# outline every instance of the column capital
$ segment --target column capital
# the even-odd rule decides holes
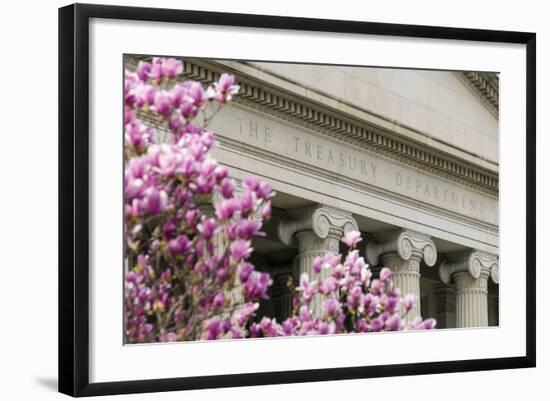
[[[324,205],[318,204],[290,210],[287,215],[280,222],[278,226],[278,235],[280,239],[284,244],[289,245],[293,242],[295,233],[311,229],[321,240],[330,236],[340,239],[346,233],[354,230],[358,230],[358,225],[351,213],[340,209]]]
[[[481,276],[490,277],[495,283],[499,283],[499,265],[498,256],[477,250],[468,250],[457,252],[449,253],[441,263],[439,267],[439,275],[442,282],[446,284],[450,283],[454,274],[461,272],[468,272],[472,278],[476,279]]]
[[[401,259],[406,260],[416,259],[419,261],[423,259],[427,266],[431,266],[435,265],[437,258],[437,251],[434,243],[428,235],[423,234],[413,231],[404,229],[400,229],[391,233],[382,241],[374,240],[367,243],[366,248],[366,254],[368,263],[375,266],[379,264],[379,259],[381,255],[388,253],[396,253]]]

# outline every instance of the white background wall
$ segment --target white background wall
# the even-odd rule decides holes
[[[0,100],[2,112],[2,143],[0,161],[1,249],[0,278],[0,398],[7,400],[51,400],[65,397],[56,393],[57,357],[57,7],[67,4],[59,1],[22,1],[5,4],[1,14]],[[181,399],[204,400],[224,399],[228,400],[247,399],[275,400],[304,398],[321,400],[345,397],[433,400],[443,397],[447,400],[480,399],[507,399],[547,393],[550,371],[546,329],[550,296],[543,294],[545,279],[549,277],[544,261],[544,244],[549,239],[543,227],[550,225],[549,216],[543,206],[550,203],[550,189],[542,178],[550,175],[550,163],[545,150],[550,144],[546,133],[550,127],[550,119],[543,113],[550,103],[550,81],[547,74],[550,54],[550,32],[544,2],[527,0],[521,2],[475,1],[465,0],[458,2],[427,1],[361,2],[346,0],[325,3],[284,0],[269,2],[226,0],[176,1],[109,1],[116,4],[286,15],[479,28],[536,31],[538,44],[538,234],[538,367],[534,369],[407,377],[196,391],[192,392],[126,396],[125,399],[172,400]]]

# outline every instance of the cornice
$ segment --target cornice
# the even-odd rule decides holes
[[[416,144],[397,137],[390,132],[386,132],[363,121],[358,121],[339,115],[337,110],[333,110],[311,102],[305,98],[286,93],[264,82],[242,74],[237,71],[233,71],[241,88],[239,93],[232,101],[244,107],[315,131],[327,136],[336,138],[398,161],[432,173],[494,196],[498,196],[499,178],[497,173],[444,154],[423,144]],[[192,60],[184,59],[184,75],[186,79],[192,79],[208,84],[217,80],[224,68],[212,61]],[[137,64],[137,58],[129,61],[129,65]]]
[[[496,73],[492,73],[469,71],[464,72],[460,71],[455,73],[466,85],[472,89],[474,93],[478,96],[493,115],[497,118],[499,117],[499,78]]]

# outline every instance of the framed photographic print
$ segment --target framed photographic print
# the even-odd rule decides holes
[[[535,38],[533,33],[161,9],[77,4],[59,9],[59,391],[74,396],[83,396],[529,367],[535,366]]]

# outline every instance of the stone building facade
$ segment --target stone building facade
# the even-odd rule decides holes
[[[313,258],[328,251],[343,252],[339,240],[344,232],[354,229],[363,232],[362,252],[374,271],[385,265],[394,271],[394,284],[404,293],[415,293],[420,301],[408,317],[434,317],[441,328],[497,326],[499,321],[498,283],[499,279],[499,160],[498,75],[489,73],[415,70],[193,59],[184,59],[184,77],[210,83],[223,72],[233,72],[241,88],[240,93],[212,119],[210,127],[217,135],[216,159],[229,167],[236,180],[252,174],[269,181],[277,192],[273,202],[273,218],[263,226],[268,236],[254,240],[253,263],[261,270],[270,272],[274,281],[270,301],[261,305],[262,314],[285,318],[290,312],[290,296],[287,286],[288,279],[310,271]],[[127,56],[126,65],[131,69],[137,65],[137,58]]]

